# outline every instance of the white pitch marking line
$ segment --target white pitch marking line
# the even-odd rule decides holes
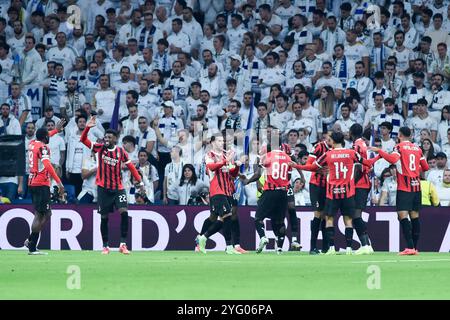
[[[415,260],[389,260],[371,261],[362,261],[352,262],[350,263],[357,264],[378,263],[387,263],[406,262],[439,262],[450,261],[450,259],[427,259],[423,260],[417,259],[413,259]]]

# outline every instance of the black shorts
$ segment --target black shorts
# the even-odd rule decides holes
[[[421,206],[421,201],[422,197],[420,191],[416,192],[407,192],[398,190],[397,192],[396,199],[396,210],[399,211],[414,211],[418,212],[420,210]]]
[[[326,197],[326,187],[320,187],[314,184],[310,183],[310,187],[309,192],[310,190],[310,196],[311,204],[315,209],[317,211],[323,211],[325,207]]]
[[[358,209],[363,210],[366,208],[367,204],[368,197],[370,192],[370,189],[355,188],[355,209]]]
[[[223,195],[214,195],[210,200],[210,208],[211,214],[221,217],[227,214],[231,213],[231,209],[232,203],[231,205],[230,199],[231,197]]]
[[[339,199],[326,199],[325,210],[326,215],[335,217],[337,213],[340,209],[340,211],[343,216],[347,216],[352,217],[354,216],[355,206],[355,197],[353,196],[349,198]]]
[[[34,206],[35,211],[42,214],[46,214],[50,212],[51,208],[50,209],[51,199],[50,187],[46,186],[30,186],[29,189],[31,193],[33,206]]]
[[[98,187],[98,203],[99,209],[98,213],[103,215],[113,213],[115,209],[124,208],[128,208],[128,201],[127,196],[125,190],[112,190],[106,189],[102,187]]]
[[[287,208],[287,194],[286,190],[265,190],[259,200],[258,205],[255,216],[255,220],[262,220],[265,218],[271,218],[271,219],[284,221],[285,216]]]
[[[287,203],[291,203],[291,202],[295,203],[295,198],[293,189],[290,185],[289,188],[287,190]]]

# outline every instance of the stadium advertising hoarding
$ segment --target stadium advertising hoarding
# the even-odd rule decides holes
[[[193,250],[195,237],[201,229],[202,223],[209,215],[209,209],[205,207],[157,206],[130,206],[129,214],[130,218],[129,246],[133,250]],[[54,205],[50,223],[43,229],[39,247],[43,249],[60,250],[101,250],[100,217],[95,206]],[[375,250],[396,252],[405,247],[394,208],[382,207],[376,207],[365,210],[362,218],[368,222],[368,231]],[[426,208],[421,211],[421,236],[419,244],[420,251],[445,252],[450,251],[450,210],[442,208]],[[3,205],[0,208],[0,248],[5,249],[22,249],[24,240],[28,236],[33,217],[32,205],[19,206]],[[241,234],[241,243],[244,248],[254,250],[259,240],[254,225],[255,207],[239,207]],[[300,240],[304,251],[309,251],[310,223],[314,215],[310,208],[296,208],[300,226]],[[119,213],[110,216],[110,242],[112,247],[119,247],[120,222]],[[225,240],[221,234],[216,234],[208,240],[207,249],[218,250],[225,250]],[[344,225],[342,217],[339,217],[336,238],[336,246],[341,249],[345,249]],[[267,248],[273,250],[275,237],[271,229],[270,222],[266,219],[267,235],[271,240]],[[355,232],[353,248],[359,248],[359,243]],[[288,251],[289,243],[286,239],[283,249]]]

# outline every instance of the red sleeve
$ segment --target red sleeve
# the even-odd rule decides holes
[[[44,166],[47,170],[52,178],[54,179],[57,184],[61,184],[61,180],[60,179],[56,173],[49,159],[43,159],[42,162]]]
[[[378,154],[377,156],[371,159],[364,159],[363,157],[361,161],[360,161],[364,166],[369,168],[369,169],[373,167],[374,163],[382,157]]]
[[[92,149],[93,144],[92,143],[88,138],[88,134],[90,129],[91,128],[86,126],[86,127],[83,131],[81,136],[80,141],[90,149]]]
[[[135,180],[136,180],[140,183],[142,181],[141,177],[138,172],[134,165],[130,162],[129,162],[126,164],[131,173]]]
[[[294,167],[297,169],[308,171],[316,171],[320,168],[319,167],[316,162],[312,162],[314,163],[308,164],[308,163],[304,165],[295,165]]]
[[[206,166],[210,171],[215,171],[219,169],[225,165],[227,163],[224,161],[216,163],[207,163]]]
[[[424,157],[423,156],[420,160],[420,165],[423,172],[427,171],[429,170],[429,166],[428,163]]]
[[[49,137],[51,137],[57,134],[58,134],[58,130],[56,129],[52,130],[49,132]]]
[[[394,164],[400,159],[400,155],[397,153],[392,153],[390,154],[380,149],[379,151],[379,155],[385,159],[387,161],[392,164]]]

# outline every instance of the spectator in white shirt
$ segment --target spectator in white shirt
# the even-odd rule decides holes
[[[143,180],[145,188],[146,195],[151,204],[155,202],[155,193],[158,188],[159,184],[159,177],[157,169],[148,161],[148,153],[144,150],[140,150],[138,153],[138,162],[136,167],[142,175]],[[135,196],[136,198],[136,193]]]
[[[183,23],[181,19],[177,18],[172,20],[172,33],[167,37],[167,41],[169,44],[169,52],[171,56],[172,61],[177,61],[177,54],[180,52],[185,52],[190,53],[191,49],[191,40],[189,36],[182,31],[182,27]]]
[[[446,154],[442,152],[440,152],[436,154],[436,169],[430,170],[427,177],[427,180],[432,183],[436,186],[441,185],[443,180],[444,170],[448,169],[447,158]]]
[[[66,45],[67,39],[66,34],[62,32],[58,32],[56,36],[57,46],[53,47],[49,49],[46,56],[48,61],[54,61],[63,65],[64,67],[64,75],[67,79],[72,71],[72,70],[76,57],[78,57],[78,52],[72,47]]]
[[[83,158],[82,169],[81,175],[83,180],[82,189],[80,193],[77,198],[80,204],[88,204],[92,203],[97,202],[97,194],[96,177],[97,167],[96,154],[93,152],[91,152],[90,156],[86,156]]]
[[[266,55],[265,61],[266,59],[266,68],[261,70],[258,82],[261,89],[261,100],[265,100],[269,97],[270,93],[270,87],[274,84],[278,83],[279,84],[283,84],[285,81],[285,77],[281,69],[277,66],[279,61],[279,56],[276,52],[271,52]]]
[[[428,115],[427,100],[422,98],[416,102],[417,108],[417,115],[412,118],[409,124],[414,134],[414,141],[416,142],[420,141],[420,133],[422,129],[427,129],[431,130],[431,138],[434,143],[436,141],[437,133],[437,124],[436,120]]]
[[[77,127],[72,129],[71,131],[66,132],[67,151],[66,166],[66,176],[70,184],[74,185],[75,189],[75,196],[78,196],[82,189],[83,180],[81,175],[82,171],[83,158],[90,155],[90,150],[84,144],[80,142],[81,135],[86,125],[87,119],[85,115],[80,115],[76,120]]]
[[[4,102],[1,106],[0,128],[0,136],[3,135],[21,135],[22,133],[21,126],[19,122],[10,112],[10,105]]]
[[[179,205],[188,205],[193,196],[200,194],[202,189],[207,187],[202,180],[197,177],[194,166],[191,164],[184,164],[182,168],[182,175],[177,183],[176,187],[176,191],[179,196]]]
[[[66,147],[64,139],[58,134],[57,134],[49,138],[48,146],[50,150],[50,161],[59,177],[62,175],[62,167],[65,161],[65,155]],[[46,127],[49,132],[55,129],[55,122],[51,119],[46,122]]]
[[[440,185],[436,185],[436,189],[441,206],[446,207],[450,206],[450,169],[445,169],[443,173],[443,177],[442,182]]]
[[[179,194],[177,191],[177,187],[183,175],[183,168],[184,164],[181,160],[182,153],[182,149],[177,146],[173,146],[170,154],[171,158],[171,162],[165,166],[163,188],[163,203],[166,205],[178,205],[180,199]]]
[[[7,98],[5,102],[11,106],[11,114],[14,115],[19,122],[21,126],[25,123],[32,122],[31,107],[31,101],[29,97],[21,92],[21,88],[19,84],[13,83],[11,86],[11,95]]]
[[[201,86],[202,90],[204,90],[208,91],[209,95],[210,95],[211,103],[216,104],[220,103],[221,93],[221,79],[218,73],[218,69],[217,64],[213,63],[208,66],[208,75],[201,78],[200,81]]]
[[[356,122],[351,119],[350,114],[350,106],[347,104],[345,104],[341,106],[340,111],[341,115],[340,119],[335,122],[335,124],[339,126],[346,137],[348,140],[349,136],[349,133],[350,127]]]

